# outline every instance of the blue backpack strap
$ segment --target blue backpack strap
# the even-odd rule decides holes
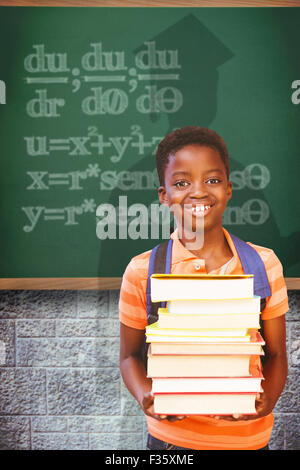
[[[151,324],[157,321],[158,317],[157,312],[159,307],[165,307],[167,302],[155,303],[151,303],[151,275],[155,273],[164,273],[169,274],[171,271],[171,263],[173,240],[171,239],[158,245],[152,250],[150,255],[149,264],[146,295],[147,301],[147,314],[148,324]]]
[[[272,295],[271,288],[269,282],[264,264],[262,260],[257,252],[252,246],[235,236],[230,233],[230,236],[234,244],[242,265],[245,274],[254,274],[254,294],[261,297],[263,299]]]
[[[151,300],[151,275],[155,273],[165,273],[169,274],[171,271],[171,260],[173,240],[171,239],[156,246],[151,252],[149,262],[147,285],[146,295],[147,305],[147,320],[149,325],[157,321],[158,319],[158,308],[166,306],[166,302],[157,302],[153,303]],[[147,367],[147,355],[149,344],[150,343],[146,343],[146,337],[145,335],[141,354],[146,369]]]

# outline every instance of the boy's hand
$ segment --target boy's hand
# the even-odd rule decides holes
[[[154,412],[154,397],[151,391],[150,392],[146,392],[143,397],[141,406],[145,414],[154,418],[160,421],[161,420],[166,419],[171,422],[185,418],[185,416],[175,416],[159,415],[155,413]]]
[[[273,408],[269,402],[268,398],[266,393],[260,393],[262,394],[257,394],[257,396],[255,404],[257,413],[256,417],[263,417],[271,413]]]
[[[288,366],[286,354],[286,337],[285,316],[281,315],[272,319],[263,321],[264,340],[266,344],[265,353],[265,360],[263,366],[263,373],[265,380],[262,385],[264,390],[264,392],[258,395],[255,403],[257,414],[253,415],[240,415],[233,417],[226,417],[226,419],[252,420],[269,415],[272,411],[284,387],[287,375],[287,370]]]

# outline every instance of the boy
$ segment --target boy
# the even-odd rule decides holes
[[[264,263],[271,289],[272,295],[266,299],[266,305],[261,315],[266,346],[265,351],[263,391],[257,399],[256,404],[257,415],[245,416],[202,416],[178,417],[158,416],[154,414],[151,390],[151,379],[146,377],[146,372],[141,354],[147,322],[146,305],[146,288],[150,251],[139,255],[132,259],[124,273],[119,303],[121,327],[120,368],[123,379],[128,389],[138,402],[146,415],[149,433],[148,448],[155,449],[252,450],[266,449],[272,431],[273,419],[272,410],[283,389],[287,374],[285,323],[285,314],[288,310],[287,292],[279,260],[271,249],[250,244],[258,253]],[[194,126],[177,130],[166,136],[158,146],[157,155],[157,169],[161,185],[158,190],[160,202],[170,207],[180,207],[181,211],[174,211],[177,225],[183,227],[178,238],[178,228],[171,236],[173,240],[171,273],[243,274],[243,269],[230,235],[222,226],[222,215],[232,194],[232,184],[229,180],[229,159],[225,141],[212,130]],[[191,250],[191,243],[200,216],[203,223],[204,237],[203,244]],[[189,217],[183,218],[188,207]]]

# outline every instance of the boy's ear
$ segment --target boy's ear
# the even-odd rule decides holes
[[[159,199],[161,204],[168,206],[168,199],[166,193],[165,187],[164,186],[160,186],[158,189],[158,193]]]
[[[227,189],[227,193],[228,201],[231,199],[232,195],[232,182],[230,181],[228,181]]]

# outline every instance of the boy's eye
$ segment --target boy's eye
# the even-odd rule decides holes
[[[206,182],[210,184],[217,184],[221,182],[221,180],[217,178],[209,178]]]
[[[188,184],[188,182],[184,180],[181,180],[174,183],[174,185],[175,187],[180,188],[186,187]]]

